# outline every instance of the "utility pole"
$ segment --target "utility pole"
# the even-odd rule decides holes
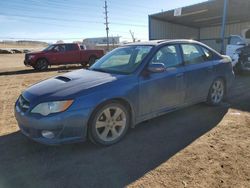
[[[112,36],[112,46],[114,50],[114,45],[115,41],[113,35]]]
[[[130,29],[130,32],[133,42],[137,41],[136,40],[134,36],[134,31],[133,33]]]
[[[108,24],[109,26],[108,17],[108,10],[107,1],[105,0],[105,7],[104,5],[105,13],[104,11],[105,17],[105,22],[106,28],[107,42],[107,51],[109,51],[109,28]]]
[[[222,19],[221,35],[221,53],[224,54],[224,47],[225,31],[226,23],[228,4],[228,0],[224,0],[223,16]]]

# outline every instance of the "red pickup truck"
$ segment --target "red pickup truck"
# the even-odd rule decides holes
[[[48,66],[54,65],[71,64],[78,64],[87,65],[87,64],[91,65],[98,59],[104,55],[104,51],[102,50],[86,50],[81,46],[79,44],[71,43],[65,43],[61,44],[54,44],[49,46],[43,50],[38,52],[34,52],[28,53],[25,56],[24,64],[27,66],[31,66],[36,70],[40,71],[45,70],[49,67]]]

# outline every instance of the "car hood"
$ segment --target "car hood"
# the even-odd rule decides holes
[[[46,53],[43,51],[37,51],[33,52],[25,53],[28,55],[38,55]]]
[[[61,100],[69,98],[74,98],[80,93],[95,87],[108,83],[113,82],[124,76],[125,75],[115,75],[111,74],[87,70],[81,70],[75,71],[62,75],[51,78],[40,82],[30,87],[24,92],[23,91],[23,96],[31,102],[35,102],[36,103],[42,101],[57,100]]]

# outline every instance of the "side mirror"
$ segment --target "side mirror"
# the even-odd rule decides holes
[[[151,63],[153,64],[149,64],[149,66],[147,68],[148,71],[154,73],[159,73],[167,71],[166,70],[166,68],[164,64],[162,63]]]

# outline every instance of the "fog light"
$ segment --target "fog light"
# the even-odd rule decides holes
[[[44,138],[53,139],[55,136],[53,132],[45,130],[44,129],[41,133]]]

